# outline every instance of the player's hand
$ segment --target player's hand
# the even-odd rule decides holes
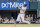
[[[14,7],[17,8],[19,7]]]
[[[17,6],[16,8],[18,8]]]

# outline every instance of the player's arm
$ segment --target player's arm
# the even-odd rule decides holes
[[[15,8],[20,9],[22,8],[15,7]]]
[[[17,8],[20,9],[22,8]]]
[[[24,10],[26,10],[25,8]]]
[[[23,10],[25,11],[26,10],[26,6]]]

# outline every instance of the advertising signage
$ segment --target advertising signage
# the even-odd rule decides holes
[[[21,6],[22,8],[25,3],[27,5],[27,9],[29,9],[29,1],[0,1],[0,10],[16,10],[18,9],[14,7],[16,7],[20,8]]]

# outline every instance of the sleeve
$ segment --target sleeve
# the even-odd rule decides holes
[[[26,6],[24,9],[26,10]]]
[[[22,7],[22,10],[26,10],[26,7]]]

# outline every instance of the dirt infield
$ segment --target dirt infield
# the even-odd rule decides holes
[[[18,25],[12,24],[3,24],[1,25],[0,23],[0,27],[40,27],[40,24],[16,24]]]

